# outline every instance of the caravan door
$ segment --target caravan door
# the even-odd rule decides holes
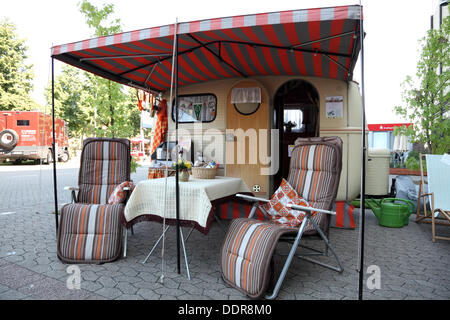
[[[234,85],[231,89],[227,98],[226,124],[226,176],[237,177],[241,177],[253,193],[257,196],[264,197],[268,195],[268,177],[262,169],[266,166],[264,157],[267,153],[269,135],[268,132],[268,96],[261,84],[252,80],[243,80]],[[260,91],[260,103],[256,102],[244,102],[247,100],[236,100],[236,92],[241,90],[241,95],[252,95],[256,92]],[[245,92],[247,87],[249,92]],[[245,101],[238,103],[236,101]]]

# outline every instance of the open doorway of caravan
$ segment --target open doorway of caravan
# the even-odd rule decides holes
[[[304,80],[298,79],[285,82],[276,92],[274,98],[274,107],[273,124],[274,128],[279,130],[279,157],[280,168],[274,178],[274,186],[280,185],[281,179],[287,177],[289,169],[290,154],[296,139],[302,137],[315,137],[319,136],[319,96],[318,92],[312,84]]]

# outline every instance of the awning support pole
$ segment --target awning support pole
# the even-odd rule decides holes
[[[80,62],[87,61],[104,60],[117,59],[136,58],[160,57],[171,56],[171,54],[164,54],[160,53],[162,54],[153,54],[133,55],[129,55],[109,56],[95,57],[87,58],[83,58],[79,59]]]
[[[191,38],[212,54],[218,59],[234,70],[238,73],[243,77],[247,78],[248,76],[231,64],[227,62],[219,55],[209,48],[203,43],[190,34],[188,34],[190,38]]]
[[[349,31],[351,32],[347,32],[331,36],[323,38],[316,40],[311,41],[296,45],[292,46],[292,48],[296,48],[309,45],[316,43],[325,41],[340,37],[348,35],[351,35],[355,33],[355,31]]]
[[[177,159],[174,161],[178,162],[178,118],[179,114],[178,107],[178,38],[177,36],[178,22],[175,26],[175,32],[174,36],[175,46],[175,56],[173,61],[175,65],[175,79],[174,83],[175,99],[175,133],[176,137],[175,138],[176,142],[175,145],[176,151],[176,155]],[[180,250],[180,201],[179,178],[179,169],[177,167],[175,181],[176,179],[176,222],[177,254],[177,271],[179,275],[181,273]],[[169,152],[169,146],[167,146],[167,152]]]
[[[323,55],[330,60],[330,61],[334,63],[339,67],[343,69],[347,74],[351,71],[350,70],[340,63],[326,54]]]
[[[144,83],[144,85],[147,85],[147,83],[149,80],[155,69],[157,65],[156,63],[154,66],[153,64],[153,66]]]
[[[53,167],[53,174],[54,196],[54,201],[55,219],[56,233],[58,230],[58,211],[57,188],[57,180],[56,171],[57,153],[55,149],[56,144],[55,143],[55,105],[54,74],[54,59],[52,56],[52,61],[51,65],[52,69],[52,141],[52,145]]]
[[[364,34],[362,16],[362,11],[361,0],[360,1],[360,34],[361,56],[361,85],[362,107],[362,157],[361,180],[360,210],[361,214],[360,227],[359,258],[359,286],[358,299],[363,300],[364,263],[364,253],[365,219],[365,174],[366,170],[365,166],[366,162],[366,142],[365,135],[366,131],[365,128],[366,124],[365,113],[365,93],[364,70]]]

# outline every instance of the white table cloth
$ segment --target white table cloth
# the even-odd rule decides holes
[[[179,182],[180,198],[180,220],[194,222],[203,230],[207,229],[208,218],[210,214],[212,206],[211,201],[227,197],[232,196],[238,193],[250,193],[249,189],[241,178],[217,176],[215,179],[196,179],[191,176],[188,182]],[[156,217],[169,219],[176,220],[175,176],[167,178],[167,187],[166,204],[164,207],[165,199],[165,178],[145,180],[137,184],[128,201],[124,213],[126,222],[129,223],[144,216],[150,215]]]

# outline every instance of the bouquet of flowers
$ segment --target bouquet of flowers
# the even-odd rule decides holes
[[[185,181],[185,182],[189,180],[190,175],[189,171],[192,167],[192,163],[189,161],[179,158],[177,162],[172,165],[172,168],[178,171],[179,171],[179,177],[180,181]]]
[[[187,170],[191,169],[192,165],[193,164],[189,161],[181,158],[177,160],[179,161],[175,163],[172,166],[173,169],[177,169],[181,171],[183,170]]]

